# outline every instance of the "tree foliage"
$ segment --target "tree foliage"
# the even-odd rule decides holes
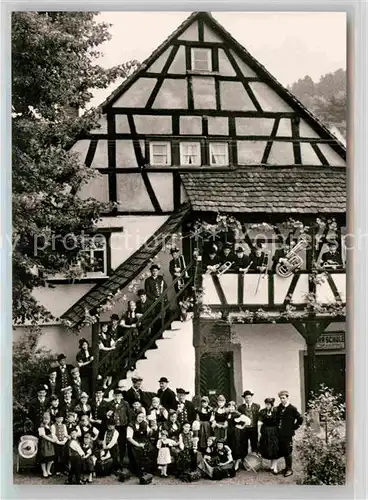
[[[15,12],[12,18],[12,119],[13,144],[12,149],[13,187],[13,318],[16,323],[33,322],[49,318],[50,314],[32,297],[32,290],[38,286],[45,286],[47,276],[57,273],[69,273],[76,261],[84,239],[78,235],[92,230],[102,211],[108,207],[94,199],[82,199],[77,195],[79,187],[95,174],[78,160],[77,156],[70,151],[69,147],[82,131],[96,125],[98,118],[98,110],[92,110],[79,117],[70,110],[84,109],[92,97],[92,89],[105,88],[119,77],[127,77],[136,66],[137,61],[131,61],[109,69],[104,68],[97,62],[101,56],[100,45],[110,38],[108,24],[96,22],[97,13],[85,12]]]
[[[302,484],[314,485],[341,485],[345,484],[346,478],[346,446],[345,415],[345,406],[341,401],[341,396],[333,393],[333,391],[322,385],[318,393],[313,395],[309,403],[303,439],[298,445],[299,454],[302,465],[303,475],[301,481]],[[317,419],[320,427],[320,432],[316,432],[314,425]]]
[[[333,73],[329,73],[321,77],[319,82],[313,82],[310,76],[306,76],[293,84],[289,89],[298,99],[324,123],[330,128],[336,127],[346,138],[347,95],[346,84],[346,71],[339,69]]]

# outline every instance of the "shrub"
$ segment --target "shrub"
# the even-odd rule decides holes
[[[346,452],[345,415],[345,405],[341,403],[341,396],[333,394],[333,391],[322,385],[318,393],[313,395],[308,405],[308,410],[306,415],[303,439],[297,445],[298,450],[302,467],[302,477],[299,483],[307,485],[341,485],[345,484],[346,469]],[[317,418],[320,428],[319,433],[314,427]]]
[[[55,363],[55,357],[50,351],[43,347],[38,346],[39,334],[31,330],[17,341],[13,343],[13,429],[16,436],[25,432],[24,428],[26,425],[26,411],[32,398],[36,396],[37,386],[43,383],[47,380],[48,371],[52,363]]]

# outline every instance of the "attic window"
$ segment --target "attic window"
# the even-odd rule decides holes
[[[209,145],[210,161],[210,165],[213,166],[229,165],[228,148],[228,143],[224,142],[211,142]]]
[[[212,71],[212,62],[211,49],[203,48],[193,48],[191,53],[192,57],[192,70],[208,72]]]
[[[150,142],[150,164],[158,166],[163,165],[171,165],[171,157],[170,142]]]
[[[200,142],[181,142],[180,145],[180,161],[181,165],[189,165],[197,166],[201,165],[200,146]]]

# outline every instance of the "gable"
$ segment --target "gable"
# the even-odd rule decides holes
[[[167,167],[181,167],[180,143],[184,140],[200,143],[200,165],[208,166],[210,162],[210,143],[214,141],[226,143],[229,166],[257,166],[261,165],[286,166],[344,167],[346,150],[343,145],[243,47],[207,12],[191,14],[152,54],[101,106],[100,128],[91,131],[72,147],[84,163],[102,172],[106,169],[110,187],[124,190],[124,196],[128,197],[129,189],[122,177],[112,180],[112,169],[119,169],[118,176],[124,170],[151,166],[150,141],[168,142],[170,151]],[[152,180],[146,175],[143,185],[153,194]],[[152,200],[142,196],[142,205],[151,211]],[[135,189],[142,180],[137,178],[134,183]],[[119,202],[121,196],[118,192],[114,200]]]

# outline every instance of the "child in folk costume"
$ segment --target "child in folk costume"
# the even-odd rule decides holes
[[[198,464],[198,468],[208,476],[212,478],[212,460],[214,456],[215,450],[215,438],[211,435],[207,440],[205,448],[202,450]]]
[[[146,419],[146,411],[141,402],[140,401],[136,401],[132,404],[133,416],[132,415],[133,420],[134,420],[138,414],[142,413]]]
[[[177,458],[177,467],[178,475],[182,476],[191,472],[195,470],[197,466],[197,454],[198,438],[193,437],[193,433],[191,430],[191,426],[189,423],[185,423],[182,428],[182,431],[179,437],[179,447],[180,451]]]
[[[56,415],[60,413],[59,399],[58,396],[54,395],[50,397],[50,406],[48,411],[50,414],[50,415],[51,420],[54,424]]]
[[[92,483],[92,479],[95,468],[96,458],[93,452],[93,441],[90,434],[86,433],[84,436],[82,443],[82,449],[84,453],[84,456],[82,460],[82,470],[83,476],[82,481],[85,483]]]
[[[106,423],[107,424],[107,428],[103,438],[102,447],[103,451],[109,451],[111,455],[113,462],[113,468],[115,472],[119,470],[121,464],[120,463],[118,443],[119,433],[115,428],[115,423],[113,419],[108,419]]]
[[[89,416],[85,414],[86,415],[82,415],[80,419],[79,426],[81,433],[81,440],[83,440],[86,434],[89,434],[92,440],[92,441],[96,441],[98,437],[99,433],[98,429],[93,426],[90,422]]]
[[[55,467],[56,475],[61,475],[66,469],[68,458],[66,444],[69,438],[66,425],[63,422],[63,414],[59,412],[55,416],[55,423],[51,427],[51,434],[53,438],[54,442],[55,456]]]
[[[76,430],[77,434],[76,435],[77,438],[81,437],[81,432],[80,428],[78,424],[77,415],[78,414],[72,411],[67,414],[66,426],[69,437],[70,436],[72,430]]]
[[[167,467],[172,461],[171,457],[170,448],[176,445],[175,441],[168,438],[168,434],[166,430],[161,430],[161,436],[157,443],[157,447],[159,451],[158,454],[157,461],[158,467],[161,472],[161,477],[167,477]]]
[[[179,438],[181,431],[181,427],[178,422],[178,418],[177,414],[175,410],[169,410],[169,417],[168,421],[162,424],[162,428],[168,432],[168,438],[175,442],[175,446],[172,447],[171,451],[172,459],[175,461],[180,451],[179,446]]]
[[[211,419],[212,427],[214,435],[217,439],[222,439],[227,440],[227,429],[228,425],[227,418],[228,414],[226,406],[226,400],[223,395],[219,395],[217,399],[217,406],[214,410]]]
[[[213,410],[209,405],[209,399],[206,395],[201,398],[201,404],[200,408],[196,410],[197,412],[197,420],[199,424],[199,429],[198,436],[199,440],[198,447],[201,452],[207,447],[207,441],[209,437],[212,433],[211,425],[210,421],[212,416]]]
[[[168,417],[168,411],[160,404],[160,400],[158,397],[154,397],[152,400],[151,406],[148,410],[147,415],[148,420],[156,420],[159,426],[160,425],[166,421],[167,421]]]
[[[77,413],[78,419],[80,419],[83,415],[87,415],[90,418],[92,415],[91,407],[89,403],[88,402],[88,395],[86,392],[82,392],[80,396],[79,402],[74,407],[73,411]]]
[[[46,411],[43,416],[42,423],[38,429],[39,441],[39,459],[44,479],[52,475],[51,469],[55,458],[54,439],[51,432],[51,423],[50,414]]]
[[[213,477],[214,479],[218,478],[220,479],[224,477],[235,477],[235,472],[234,463],[231,451],[231,449],[226,445],[224,440],[220,439],[216,442],[215,450],[212,462],[215,467],[215,469]]]
[[[69,474],[67,479],[66,484],[83,484],[81,479],[82,463],[82,459],[85,455],[83,450],[78,441],[77,436],[77,429],[72,429],[70,433],[70,439],[68,443],[69,459]]]
[[[97,476],[105,476],[109,475],[113,471],[114,463],[109,450],[103,450],[103,441],[98,441],[96,445],[95,455],[96,459],[95,468]]]

